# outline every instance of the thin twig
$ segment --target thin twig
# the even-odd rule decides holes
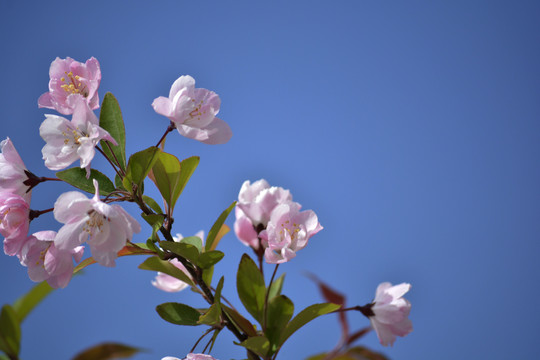
[[[120,173],[116,166],[114,164],[110,159],[99,146],[96,146],[96,148],[107,160],[113,168],[120,178],[124,178],[123,177]]]

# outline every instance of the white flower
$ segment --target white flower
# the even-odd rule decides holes
[[[114,266],[117,254],[132,237],[134,232],[138,233],[141,229],[139,223],[117,204],[110,205],[102,202],[99,197],[98,182],[94,179],[94,184],[96,191],[94,198],[89,199],[80,192],[73,191],[62,194],[57,200],[54,207],[54,215],[56,220],[65,224],[59,231],[54,241],[56,248],[63,250],[73,249],[87,241],[89,245],[94,259],[103,266]]]
[[[369,317],[372,326],[376,332],[380,342],[384,346],[393,345],[397,335],[402,337],[408,334],[413,330],[412,323],[408,317],[411,307],[410,302],[401,297],[410,290],[411,285],[407,283],[403,283],[393,286],[388,282],[384,282],[379,285],[376,291],[376,295],[371,310],[374,315]]]
[[[84,100],[80,97],[73,97],[68,99],[68,102],[75,102],[73,116],[71,121],[63,117],[54,115],[45,115],[46,118],[40,127],[40,136],[45,140],[46,144],[42,150],[43,158],[47,167],[52,170],[60,170],[67,167],[80,158],[80,167],[86,169],[88,178],[90,171],[91,162],[95,154],[95,148],[102,139],[107,140],[116,145],[116,142],[107,131],[99,127],[99,120]]]

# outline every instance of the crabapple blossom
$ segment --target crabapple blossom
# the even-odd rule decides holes
[[[238,199],[238,204],[235,210],[236,220],[234,225],[235,233],[241,242],[257,250],[259,247],[258,233],[266,228],[272,212],[279,204],[292,202],[292,196],[289,191],[279,187],[271,187],[266,180],[261,179],[251,184],[249,180],[244,182],[240,190]]]
[[[195,88],[195,81],[190,75],[185,75],[180,77],[172,84],[168,98],[161,96],[157,98],[153,101],[152,106],[157,113],[170,119],[175,125],[180,134],[186,137],[200,141],[207,144],[222,144],[228,142],[232,135],[231,129],[227,123],[216,117],[220,108],[220,99],[218,95],[212,91],[201,88]]]
[[[164,273],[158,271],[156,278],[152,281],[152,285],[161,290],[168,292],[178,292],[183,290],[189,286],[188,284],[182,281]],[[192,279],[191,275],[182,263],[174,258],[169,261],[170,263],[185,273],[185,275]],[[172,238],[176,242],[180,242],[183,238],[182,234],[177,234],[177,236]],[[199,231],[194,235],[202,239],[205,237],[203,231]]]
[[[98,118],[83,100],[81,97],[67,99],[67,103],[74,103],[74,110],[71,122],[61,116],[51,115],[47,115],[40,128],[40,134],[46,143],[42,150],[43,158],[47,167],[52,170],[60,170],[66,168],[79,158],[80,160],[80,167],[85,168],[88,177],[90,173],[91,162],[95,154],[95,148],[98,144],[100,140],[105,139],[116,145],[116,141],[111,136],[108,132],[100,127]]]
[[[199,354],[191,353],[187,355],[187,356],[184,360],[219,360],[209,355],[203,354]],[[161,359],[164,360],[183,360],[181,359],[174,357],[168,356]]]
[[[34,234],[28,238],[21,252],[21,263],[28,267],[28,275],[32,281],[39,282],[46,280],[53,288],[65,288],[71,279],[74,267],[73,262],[73,258],[76,262],[80,262],[84,251],[84,246],[78,246],[73,249],[67,250],[61,250],[55,247],[54,242],[57,233],[54,231],[41,231]]]
[[[267,228],[259,234],[266,248],[264,255],[267,263],[278,264],[286,262],[295,257],[297,251],[302,249],[306,246],[309,238],[324,228],[318,222],[316,214],[311,210],[300,211],[300,204],[292,202],[278,205],[272,212]]]
[[[234,230],[237,237],[244,245],[249,246],[256,250],[259,248],[259,241],[257,232],[254,227],[252,222],[244,213],[239,207],[235,207],[235,215],[236,219],[234,225]]]
[[[23,183],[28,177],[25,172],[26,168],[22,160],[9,137],[8,137],[0,143],[0,148],[1,152],[0,157],[0,192],[8,192],[19,195],[24,198],[28,202],[30,202],[31,192],[26,191],[30,188]]]
[[[54,109],[60,113],[66,115],[74,113],[74,105],[73,98],[80,98],[92,109],[97,109],[99,106],[99,98],[97,90],[99,86],[101,78],[100,66],[98,60],[93,57],[88,60],[83,64],[68,57],[65,59],[56,58],[51,64],[49,71],[50,80],[49,83],[49,92],[42,94],[38,100],[38,106],[41,108],[47,108]]]
[[[29,227],[30,217],[29,219],[30,210],[29,205],[24,198],[16,194],[5,192],[7,193],[0,193],[0,234],[4,236],[4,252],[9,256],[19,255],[20,251],[26,240]]]
[[[218,360],[213,357],[209,355],[201,354],[189,353],[186,358],[186,360]]]
[[[393,345],[397,335],[402,337],[408,334],[413,330],[412,323],[408,317],[411,307],[411,303],[402,297],[410,290],[411,285],[407,283],[403,283],[393,286],[388,282],[383,282],[377,288],[375,298],[371,307],[373,315],[369,317],[372,327],[376,332],[380,342],[384,346]]]
[[[86,241],[89,245],[94,259],[103,266],[114,266],[117,254],[132,237],[134,232],[138,233],[141,229],[139,223],[120,206],[115,204],[111,205],[100,201],[98,183],[94,178],[95,195],[91,200],[79,192],[73,191],[62,194],[54,204],[54,218],[65,225],[60,229],[54,241],[55,246],[60,250],[69,250],[74,249]]]

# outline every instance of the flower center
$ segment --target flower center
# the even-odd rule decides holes
[[[282,228],[280,231],[280,236],[284,236],[284,232],[288,233],[292,241],[296,238],[298,232],[300,232],[300,228],[298,224],[294,223],[291,225],[289,220],[284,221],[286,222],[280,224]]]
[[[202,99],[197,105],[193,104],[196,106],[194,110],[192,110],[189,114],[191,118],[192,119],[197,118],[197,120],[200,120],[202,115],[205,114],[206,114],[206,110],[202,111],[201,110],[204,102]],[[195,99],[191,99],[191,101],[195,103]]]
[[[80,76],[75,74],[75,77],[71,71],[69,73],[65,72],[66,76],[60,79],[64,84],[60,86],[66,92],[72,94],[79,94],[85,97],[88,97],[88,91],[85,84],[80,81]]]
[[[88,215],[89,215],[89,219],[88,219],[83,227],[83,231],[85,231],[91,237],[93,236],[94,232],[94,231],[97,227],[98,232],[101,232],[104,222],[107,218],[101,214],[93,210],[91,210]]]
[[[67,131],[62,131],[62,135],[64,136],[64,145],[69,145],[71,141],[73,145],[72,147],[79,146],[80,144],[79,139],[83,137],[86,137],[86,134],[80,131],[81,130],[77,127],[76,129],[71,129],[71,131],[65,132]]]

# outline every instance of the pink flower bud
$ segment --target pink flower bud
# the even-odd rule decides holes
[[[232,135],[231,130],[227,123],[216,117],[220,108],[220,98],[216,93],[202,88],[195,88],[195,81],[191,76],[187,75],[178,78],[172,85],[168,98],[161,96],[155,99],[152,105],[155,111],[159,114],[167,117],[173,122],[181,135],[193,139],[209,144],[220,144],[228,142]]]
[[[28,177],[25,173],[26,168],[22,160],[9,137],[0,143],[0,148],[1,152],[0,157],[0,192],[9,192],[23,197],[28,203],[30,202],[31,192],[27,192],[29,186],[22,184]]]
[[[9,256],[19,255],[20,251],[26,240],[30,222],[29,215],[30,209],[28,203],[21,196],[11,193],[0,193],[0,233],[5,237],[4,242],[4,252]]]
[[[54,109],[60,113],[66,115],[74,113],[74,102],[67,99],[80,98],[92,109],[97,109],[99,106],[99,97],[97,91],[101,78],[101,74],[99,62],[93,57],[88,60],[83,64],[68,57],[65,59],[56,58],[51,64],[49,72],[50,77],[49,86],[49,91],[40,96],[38,103],[39,108],[47,108]]]

